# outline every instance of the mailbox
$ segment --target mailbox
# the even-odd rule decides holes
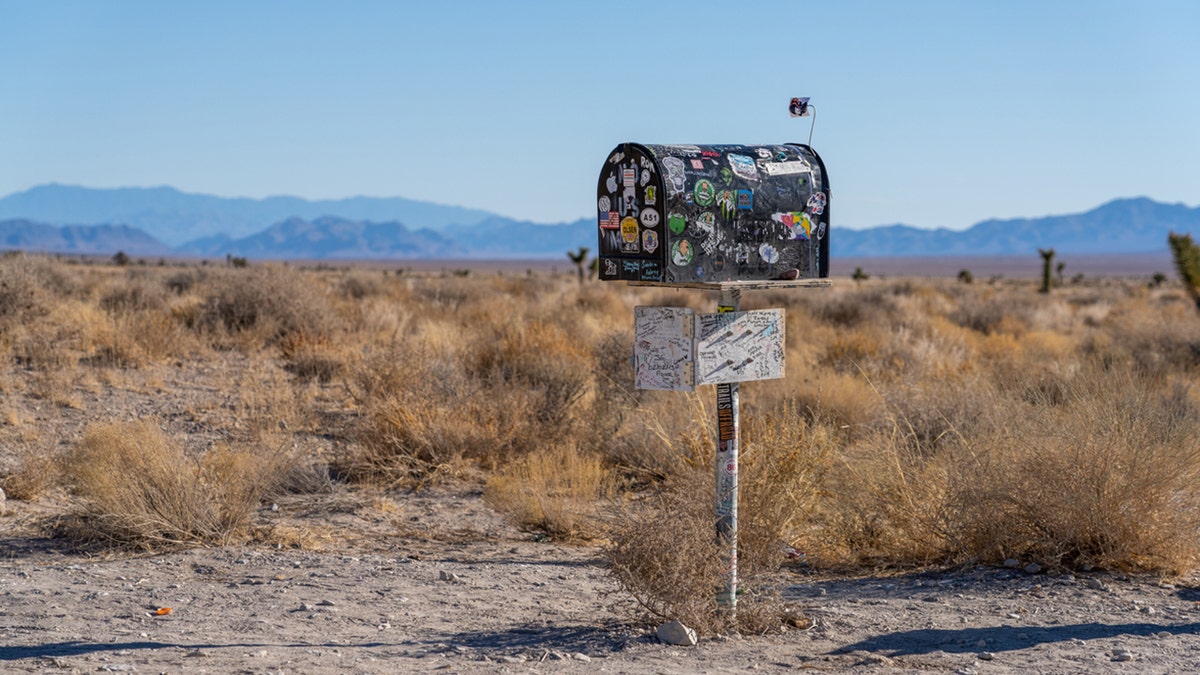
[[[765,145],[648,145],[625,143],[617,146],[605,161],[598,182],[599,275],[601,279],[675,283],[821,278],[828,276],[830,189],[823,161],[811,147],[801,144]]]

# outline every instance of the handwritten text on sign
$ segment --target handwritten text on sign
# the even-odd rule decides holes
[[[784,369],[784,311],[780,309],[697,315],[689,308],[667,307],[636,307],[635,312],[635,343],[634,348],[635,382],[638,389],[677,390],[691,391],[698,385],[782,378]]]
[[[694,349],[695,315],[692,309],[678,307],[635,307],[635,343],[634,347],[636,388],[642,389],[690,391],[694,389]]]
[[[698,320],[698,342],[696,352],[696,385],[783,378],[784,365],[784,313],[781,309],[699,315]]]

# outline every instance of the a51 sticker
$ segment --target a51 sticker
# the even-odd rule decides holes
[[[658,226],[660,222],[660,217],[659,213],[656,209],[649,208],[641,210],[640,218],[642,225],[648,228],[653,228]]]

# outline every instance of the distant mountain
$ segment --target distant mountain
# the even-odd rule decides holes
[[[76,226],[57,227],[24,219],[0,220],[0,248],[51,253],[92,254],[112,254],[121,249],[130,255],[168,255],[172,253],[171,249],[142,231],[122,225]]]
[[[181,253],[206,256],[230,254],[254,258],[344,259],[411,259],[415,258],[474,259],[532,258],[562,256],[567,250],[589,245],[594,235],[594,221],[586,219],[563,225],[541,225],[495,217],[473,226],[456,226],[439,233],[427,228],[413,231],[400,222],[376,223],[326,216],[309,221],[298,218],[290,218],[252,236],[234,240],[220,237],[212,237],[187,243],[177,250]]]
[[[354,221],[326,215],[311,221],[292,217],[249,237],[234,240],[219,238],[191,242],[180,248],[182,252],[201,255],[223,255],[227,253],[252,258],[310,259],[373,259],[448,258],[455,257],[456,244],[450,239],[426,228],[413,232],[399,222],[374,223],[367,221]]]
[[[311,219],[330,214],[349,219],[378,222],[401,221],[413,227],[439,229],[454,225],[473,225],[495,216],[484,211],[399,198],[354,197],[345,199],[312,201],[290,196],[269,197],[264,199],[230,198],[185,193],[170,187],[101,189],[49,184],[0,198],[0,218],[22,218],[61,226],[70,223],[121,224],[142,230],[172,247],[198,238],[222,235],[237,239],[250,236],[291,217]]]
[[[905,225],[893,225],[860,230],[834,230],[831,236],[831,256],[882,256],[1001,255],[1036,254],[1038,248],[1053,248],[1059,253],[1084,254],[1156,252],[1166,249],[1167,234],[1171,231],[1200,234],[1200,208],[1190,208],[1181,204],[1165,204],[1144,198],[1114,200],[1085,213],[1044,217],[983,221],[964,231],[921,229]]]
[[[597,223],[592,217],[554,226],[508,219],[490,213],[399,198],[358,198],[313,202],[289,196],[257,200],[186,194],[172,188],[136,188],[105,190],[48,185],[0,199],[0,217],[20,218],[1,222],[0,247],[71,253],[112,253],[119,249],[133,255],[223,256],[228,253],[254,258],[356,259],[407,258],[517,258],[558,257],[581,246],[597,249]],[[897,224],[863,230],[831,229],[832,257],[1035,255],[1038,248],[1054,248],[1059,254],[1115,254],[1165,251],[1168,231],[1200,234],[1200,209],[1134,197],[1112,201],[1084,213],[1041,217],[983,221],[963,231],[943,229],[932,230]],[[74,223],[102,223],[91,227]]]

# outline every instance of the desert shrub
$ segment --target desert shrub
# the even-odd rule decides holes
[[[488,479],[484,495],[485,501],[524,531],[539,533],[557,539],[590,539],[598,533],[598,511],[601,501],[609,497],[613,483],[611,474],[598,457],[567,445],[553,445],[527,453]]]
[[[357,273],[344,275],[338,282],[338,289],[341,295],[348,299],[355,300],[361,300],[367,297],[379,294],[382,286],[374,275],[368,276],[364,273]]]
[[[68,297],[75,289],[69,278],[49,259],[21,254],[0,257],[0,319],[19,320],[24,317],[43,315],[49,311],[55,298]]]
[[[100,298],[100,307],[109,312],[117,312],[139,310],[160,310],[164,308],[166,303],[166,293],[162,286],[154,282],[144,274],[130,274],[123,283],[107,290]]]
[[[58,483],[59,475],[59,459],[53,449],[41,446],[24,445],[17,452],[19,463],[16,469],[0,475],[0,486],[10,499],[29,501],[35,500]]]
[[[264,266],[247,269],[225,270],[208,278],[203,308],[196,318],[198,326],[209,331],[223,331],[227,334],[246,334],[261,342],[273,344],[288,334],[303,333],[314,336],[329,336],[337,329],[335,315],[326,295],[313,279],[287,267]]]
[[[1034,408],[1020,423],[1019,431],[976,446],[951,475],[947,527],[954,556],[994,561],[1009,557],[1033,558],[1051,564],[1089,563],[1112,568],[1182,572],[1197,564],[1200,549],[1200,411],[1184,386],[1164,389],[1135,371],[1093,369],[1077,377],[1070,385],[1061,406]]]
[[[64,463],[64,479],[82,503],[66,533],[78,539],[123,547],[157,549],[200,544],[224,544],[243,531],[262,497],[269,492],[287,460],[278,453],[236,451],[226,447],[215,448],[198,459],[187,456],[180,445],[167,438],[152,421],[97,423],[87,429],[81,442],[68,453]]]
[[[198,284],[204,281],[207,277],[204,271],[199,269],[182,271],[169,276],[164,283],[166,288],[177,295],[182,295],[189,292]]]
[[[724,554],[715,542],[715,449],[710,439],[677,464],[678,470],[656,491],[626,506],[610,535],[605,551],[613,576],[643,609],[659,619],[676,619],[706,634],[736,630],[759,633],[780,629],[792,616],[780,598],[773,577],[785,560],[789,544],[808,541],[810,521],[809,510],[818,501],[834,442],[828,427],[812,425],[789,404],[777,411],[746,422],[739,470],[738,597],[736,621],[717,603],[717,591],[724,583]]]
[[[279,341],[279,351],[288,371],[294,374],[301,381],[317,380],[322,383],[327,383],[346,372],[348,357],[344,350],[331,339],[324,336],[311,336],[305,333],[300,332],[286,335]]]

